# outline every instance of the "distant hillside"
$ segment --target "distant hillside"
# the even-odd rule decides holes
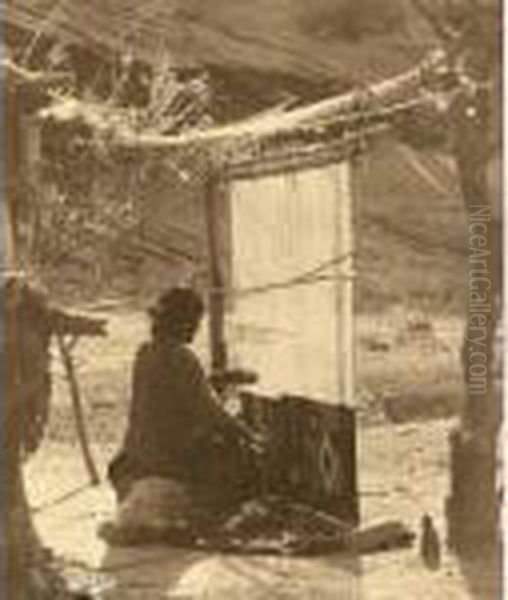
[[[18,0],[7,3],[2,12],[3,19],[36,32],[59,36],[71,42],[87,45],[105,51],[121,52],[132,46],[137,57],[152,63],[158,59],[164,47],[171,52],[177,66],[205,65],[233,70],[250,69],[314,81],[330,80],[363,82],[393,75],[417,61],[435,42],[431,31],[409,0],[281,0],[143,0],[68,0],[62,3],[51,0]]]
[[[461,311],[465,301],[466,263],[467,258],[466,217],[451,161],[430,155],[420,154],[388,140],[374,147],[360,161],[356,170],[362,174],[357,178],[356,201],[356,219],[357,267],[359,275],[357,305],[359,310],[367,312],[384,308],[389,304],[399,303],[437,310]]]

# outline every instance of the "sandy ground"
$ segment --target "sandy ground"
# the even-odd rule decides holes
[[[443,506],[448,484],[448,458],[447,435],[454,422],[445,420],[418,425],[376,426],[363,429],[360,438],[359,460],[362,519],[364,523],[374,523],[393,518],[401,519],[419,535],[419,520],[424,513],[432,514],[440,534],[444,555],[442,568],[437,572],[428,572],[420,560],[417,543],[414,548],[355,559],[339,556],[305,560],[301,559],[222,556],[188,552],[168,548],[124,549],[108,549],[96,535],[97,527],[114,512],[114,503],[110,489],[104,484],[96,488],[88,487],[84,468],[77,450],[69,451],[68,445],[49,443],[27,469],[32,506],[38,507],[36,522],[43,537],[58,555],[65,558],[66,570],[77,584],[99,588],[106,598],[152,599],[163,598],[195,599],[242,598],[249,600],[260,598],[351,598],[396,600],[410,597],[425,600],[494,599],[497,595],[486,571],[474,583],[481,588],[475,591],[454,558],[447,553]],[[99,463],[104,465],[106,458],[103,448],[95,446],[94,451]],[[76,495],[65,498],[73,490]]]
[[[55,360],[55,388],[53,414],[46,443],[27,468],[28,489],[37,525],[45,541],[61,559],[74,584],[100,591],[104,599],[254,599],[261,598],[327,600],[341,598],[384,600],[420,599],[425,600],[494,599],[496,595],[493,577],[482,562],[460,566],[446,548],[446,529],[443,510],[448,488],[448,434],[457,422],[453,415],[460,406],[460,375],[456,353],[457,341],[460,337],[460,323],[451,320],[435,321],[431,330],[412,315],[400,314],[387,319],[362,319],[357,331],[359,354],[359,440],[358,463],[363,524],[399,518],[419,535],[419,523],[424,512],[432,515],[441,538],[444,561],[439,572],[426,571],[419,556],[418,541],[412,549],[359,558],[337,556],[314,559],[221,556],[156,547],[140,549],[108,549],[97,536],[97,527],[114,512],[112,492],[106,484],[91,488],[75,438],[61,371]],[[105,340],[82,343],[77,358],[92,433],[94,454],[102,473],[123,432],[129,383],[129,370],[134,349],[145,333],[145,323],[138,313],[110,312],[110,336]]]

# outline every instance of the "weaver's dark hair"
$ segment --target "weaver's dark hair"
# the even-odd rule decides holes
[[[160,295],[155,305],[148,311],[152,321],[152,335],[155,337],[164,337],[169,336],[177,338],[187,337],[193,334],[199,323],[204,313],[204,303],[199,293],[192,289],[188,288],[173,288]]]

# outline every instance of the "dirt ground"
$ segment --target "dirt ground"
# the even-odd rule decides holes
[[[494,599],[497,595],[495,577],[483,561],[461,566],[446,548],[446,527],[443,511],[448,489],[449,448],[447,439],[460,411],[461,382],[457,351],[462,326],[458,319],[435,319],[423,314],[409,314],[401,309],[383,317],[359,317],[357,329],[358,396],[358,465],[362,523],[375,523],[399,518],[419,536],[421,515],[431,514],[439,533],[443,552],[442,568],[434,572],[426,570],[419,556],[418,538],[413,548],[365,557],[332,557],[309,559],[223,556],[158,547],[135,549],[110,549],[97,537],[97,527],[114,512],[113,495],[105,482],[91,488],[77,444],[69,400],[59,363],[55,356],[53,411],[45,445],[26,468],[29,495],[38,527],[47,545],[52,548],[75,586],[95,590],[100,598],[154,600],[161,598],[185,600],[281,598],[323,600],[341,598],[383,600],[415,599],[430,600]],[[87,421],[93,442],[93,452],[103,477],[108,460],[120,442],[125,425],[131,363],[135,348],[146,333],[146,323],[140,312],[103,306],[95,313],[109,318],[108,338],[81,342],[76,357],[86,405]]]

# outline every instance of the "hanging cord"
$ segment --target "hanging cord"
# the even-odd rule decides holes
[[[67,492],[61,496],[33,508],[31,508],[31,511],[34,515],[46,513],[51,510],[59,507],[82,495],[89,490],[96,486],[95,484],[90,482]]]
[[[340,264],[353,256],[353,252],[348,254],[335,257],[325,261],[312,269],[290,278],[283,280],[240,290],[233,291],[233,297],[243,298],[247,296],[262,294],[273,291],[281,290],[303,285],[310,285],[324,281],[335,280],[341,278],[347,279],[351,275],[341,274],[326,275],[325,271]]]

